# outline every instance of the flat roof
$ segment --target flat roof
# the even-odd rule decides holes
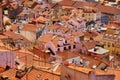
[[[104,54],[109,52],[110,51],[101,47],[94,47],[98,50],[94,51],[94,48],[93,48],[87,51],[94,53],[99,54]]]

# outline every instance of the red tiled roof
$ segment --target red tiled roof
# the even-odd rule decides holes
[[[46,2],[46,5],[47,3],[50,7],[51,8],[55,5],[51,2]]]
[[[51,30],[56,30],[60,28],[60,26],[58,25],[52,25],[47,28]]]
[[[10,37],[11,38],[15,40],[21,38],[21,36],[17,34],[13,33],[15,32],[8,31],[4,33],[5,35]]]
[[[42,16],[40,16],[34,20],[37,22],[41,22],[44,23],[48,21],[48,19]]]
[[[36,55],[42,58],[44,59],[42,60],[48,59],[49,58],[49,54],[43,52],[36,48],[35,49],[34,47],[32,52]]]
[[[105,34],[109,34],[114,35],[114,34],[116,31],[116,30],[108,28],[106,32],[105,33]]]
[[[118,28],[120,28],[119,24],[113,23],[106,25],[107,28],[112,28],[113,27],[117,29]]]
[[[113,22],[120,24],[120,19],[118,19]]]
[[[104,35],[102,34],[98,34],[98,36],[94,37],[94,40],[97,41],[101,42],[103,38]]]
[[[96,42],[94,40],[90,40],[88,41],[84,41],[83,43],[88,50],[94,48],[96,46]]]
[[[0,74],[0,75],[4,75],[8,77],[9,77],[10,80],[17,80],[15,77],[16,70],[15,69],[11,69],[9,70],[4,72]]]
[[[106,6],[98,4],[94,4],[86,2],[79,2],[81,1],[77,2],[72,6],[77,7],[84,7],[85,6],[92,7],[95,8],[93,7],[99,8],[97,9],[101,12],[112,14],[120,14],[120,10],[116,8],[110,6]]]
[[[76,32],[72,32],[72,36],[83,36],[85,34],[80,30]]]
[[[4,33],[7,38],[9,38],[6,36],[8,36],[14,40],[23,39],[22,44],[24,44],[29,42],[24,36],[17,34],[13,33],[15,32],[8,31]]]
[[[71,6],[76,2],[72,0],[63,0],[57,4],[60,4],[58,5],[65,6]]]
[[[24,26],[22,30],[30,31],[35,32],[36,32],[37,26],[32,24],[26,24],[22,25]]]
[[[11,25],[9,30],[17,31],[15,30],[17,30],[19,25],[18,24],[15,24]]]
[[[23,77],[22,80],[26,80],[26,78],[29,78],[27,80],[46,80],[44,79],[53,80],[60,80],[60,76],[55,75],[51,73],[42,71],[41,70],[33,69],[33,70]],[[41,75],[40,76],[40,77],[37,76]]]
[[[32,9],[35,11],[36,11],[41,8],[42,5],[38,4]]]
[[[44,34],[46,35],[42,35],[38,40],[38,44],[39,42],[46,43],[52,40],[53,36],[52,34]]]
[[[97,32],[90,32],[92,33],[87,32],[83,32],[85,37],[86,38],[91,39],[89,38],[96,37],[98,35]]]
[[[4,72],[5,70],[5,68],[1,67],[0,68],[0,73]]]
[[[105,6],[99,5],[95,7],[97,8],[102,12],[113,14],[120,14],[120,9],[115,8],[110,6]]]
[[[53,80],[60,80],[60,76],[50,73],[44,71],[33,69],[31,71],[24,76],[22,76],[24,77],[19,80],[46,80],[44,79]],[[0,74],[1,75],[5,75],[6,76],[11,80],[17,80],[19,79],[15,78],[16,70],[14,69],[10,69],[10,70],[3,72],[5,73]]]

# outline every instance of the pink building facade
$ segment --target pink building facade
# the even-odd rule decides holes
[[[83,20],[71,19],[67,21],[68,24],[73,26],[74,28],[78,30],[82,28],[85,28],[86,26],[86,22]]]
[[[3,67],[8,65],[9,66],[13,68],[15,65],[14,57],[14,53],[11,51],[0,51],[0,66],[4,66]]]

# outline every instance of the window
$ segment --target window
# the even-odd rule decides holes
[[[115,46],[113,42],[112,45],[113,48]]]
[[[111,45],[108,41],[108,47],[112,46]]]
[[[77,48],[76,47],[76,45],[73,45],[73,49]]]
[[[59,43],[57,46],[58,47],[60,47]]]
[[[58,51],[60,51],[60,48],[58,48]]]
[[[67,44],[67,40],[65,40],[65,44]]]
[[[70,49],[71,49],[71,46],[67,47]]]
[[[85,17],[84,13],[83,15],[82,13],[82,17]]]
[[[66,50],[66,47],[64,47],[64,50]]]

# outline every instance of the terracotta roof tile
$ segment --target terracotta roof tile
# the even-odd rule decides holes
[[[62,26],[58,29],[62,32],[65,33],[70,30],[70,28],[62,27]]]
[[[74,36],[83,36],[85,34],[80,30],[76,32],[72,32],[71,35]]]
[[[41,7],[43,5],[37,4],[33,9],[34,11],[38,11]]]
[[[39,43],[41,42],[46,43],[52,40],[53,36],[52,34],[44,34],[46,35],[42,35],[38,40],[38,44]]]
[[[119,24],[113,23],[106,25],[107,28],[112,28],[113,27],[117,29],[118,28],[120,28]]]
[[[16,70],[15,69],[11,69],[9,70],[4,72],[0,74],[0,75],[4,75],[8,77],[9,77],[10,80],[17,80],[15,77]]]
[[[114,7],[109,6],[105,6],[99,5],[95,7],[97,8],[102,12],[110,14],[120,14],[120,10]]]
[[[50,2],[46,2],[47,6],[48,4],[51,9],[54,5],[54,3]]]
[[[114,7],[108,6],[104,6],[99,4],[95,4],[86,2],[79,2],[81,1],[77,2],[72,6],[77,7],[85,7],[83,6],[94,7],[92,8],[96,7],[100,12],[102,12],[110,14],[120,14],[120,10]]]
[[[31,71],[24,76],[22,76],[24,77],[20,79],[23,80],[43,80],[47,79],[52,80],[60,80],[60,76],[58,76],[54,74],[40,70],[32,69]],[[6,71],[1,74],[0,75],[4,75],[9,77],[10,80],[19,80],[16,78],[15,77],[16,70],[15,69],[11,69],[7,71]],[[39,78],[39,76],[40,76],[40,77]]]
[[[27,7],[32,7],[32,6],[34,2],[34,1],[27,0],[22,4],[29,6]]]
[[[22,78],[22,80],[26,80],[27,77],[28,79],[29,80],[46,80],[44,79],[53,80],[60,80],[60,76],[55,75],[51,73],[42,71],[40,70],[33,69],[32,71]],[[40,78],[36,77],[39,75],[40,75]]]
[[[37,28],[37,26],[32,24],[24,24],[22,30],[27,31],[29,31],[36,32]]]
[[[0,35],[0,39],[7,38],[9,38],[5,35]]]
[[[65,6],[72,6],[75,2],[71,0],[63,0],[57,4],[60,4],[58,5]]]
[[[22,43],[24,44],[29,42],[29,40],[28,40],[24,37],[21,35],[13,33],[15,32],[8,31],[4,33],[6,36],[8,36],[14,40],[23,39]],[[8,38],[9,37],[7,37],[7,38]]]
[[[84,41],[83,43],[84,45],[88,50],[94,48],[96,45],[96,41],[92,40],[87,40],[89,41]]]
[[[98,36],[94,37],[94,40],[97,41],[101,42],[103,38],[104,35],[102,34],[98,34]]]
[[[114,34],[116,31],[116,30],[108,28],[106,32],[105,33],[105,34],[109,34],[114,35]]]
[[[12,25],[11,25],[10,29],[14,31],[16,31],[19,25],[15,24],[14,24]]]
[[[4,33],[5,35],[10,37],[11,38],[15,40],[19,38],[20,38],[22,37],[18,34],[13,33],[15,32],[8,31]]]
[[[65,15],[60,18],[63,20],[68,21],[69,20],[69,16],[65,16]]]
[[[0,68],[0,73],[4,72],[5,70],[5,68],[1,67]]]
[[[40,60],[44,60],[49,58],[50,56],[51,55],[44,53],[46,52],[43,52],[40,50],[36,48],[35,49],[34,47],[32,52],[36,55],[42,59]],[[47,59],[46,61],[48,61]]]
[[[76,65],[71,65],[67,67],[73,69],[74,69],[81,72],[88,74],[89,74],[90,71],[94,71],[96,75],[114,75],[114,73],[104,72],[106,71],[99,70],[95,69],[97,70],[90,69],[92,68],[79,67],[78,66],[74,67]]]
[[[34,20],[37,22],[41,22],[44,23],[48,21],[48,19],[42,16],[40,16]]]
[[[96,37],[97,35],[97,33],[91,32],[93,33],[86,32],[82,32],[84,33],[84,37],[88,39],[90,39],[92,37]]]
[[[51,30],[56,30],[60,28],[60,26],[58,25],[52,25],[47,28]]]

